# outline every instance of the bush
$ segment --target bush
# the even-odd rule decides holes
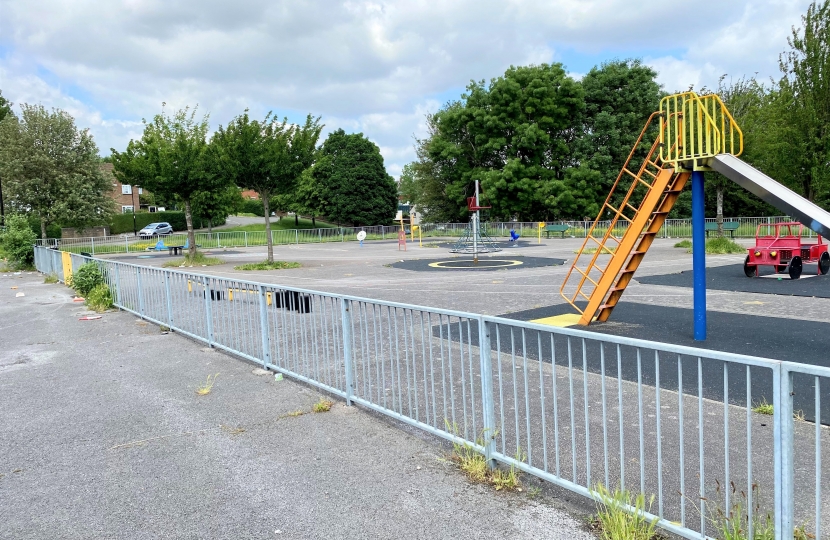
[[[244,199],[240,213],[244,213],[253,214],[259,217],[264,217],[264,208],[261,200]]]
[[[101,312],[113,307],[113,298],[109,287],[106,284],[102,283],[94,287],[85,294],[87,306],[94,311]]]
[[[135,214],[136,224],[136,231],[151,223],[158,222],[169,222],[175,231],[182,231],[187,229],[185,216],[184,212],[175,211],[153,212],[140,212]],[[112,235],[133,232],[133,214],[120,214],[113,216],[110,226],[110,232]]]
[[[33,245],[38,237],[30,229],[27,217],[20,215],[9,215],[6,219],[6,228],[0,235],[0,251],[5,258],[7,258],[9,266],[13,269],[27,268],[32,266],[34,259],[34,254]]]
[[[100,285],[105,285],[105,281],[100,269],[95,263],[87,263],[80,267],[77,271],[73,273],[67,284],[81,296],[86,297],[92,290]]]

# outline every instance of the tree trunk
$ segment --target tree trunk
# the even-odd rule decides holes
[[[208,228],[209,234],[213,235],[212,234],[212,220],[210,219],[208,219]]]
[[[188,243],[189,247],[188,256],[192,261],[195,257],[196,253],[196,246],[190,202],[189,199],[185,201],[185,215],[186,219]]]
[[[42,216],[40,220],[41,230],[41,235],[43,240],[47,239],[47,227],[45,219]]]
[[[312,215],[312,224],[313,228],[316,228],[316,224],[315,217],[316,216]]]
[[[299,228],[298,227],[299,225],[298,218],[298,214],[299,213],[295,212],[295,227]]]
[[[723,184],[719,182],[716,188],[716,204],[717,236],[722,237],[724,236],[723,225],[723,190],[724,192]]]
[[[274,259],[273,254],[273,241],[271,233],[270,216],[269,202],[267,193],[260,193],[263,201],[265,224],[265,231],[267,247],[267,262],[273,263]]]

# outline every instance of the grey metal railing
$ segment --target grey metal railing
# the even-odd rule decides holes
[[[476,448],[492,462],[511,466],[587,497],[596,498],[595,486],[618,487],[655,497],[646,515],[665,529],[686,538],[715,537],[720,513],[741,515],[751,529],[771,517],[778,539],[792,539],[795,526],[821,539],[829,533],[830,497],[825,497],[830,471],[821,465],[830,437],[821,422],[830,419],[830,369],[821,367],[647,341],[450,310],[446,310],[90,258],[36,246],[34,260],[39,271],[64,276],[87,262],[98,265],[112,290],[117,307],[216,348],[221,349],[448,440]],[[760,403],[772,404],[772,416],[758,412]]]
[[[345,227],[309,229],[272,229],[272,242],[276,245],[356,241],[356,234],[360,231],[367,232],[366,241],[395,239],[400,225],[387,226]],[[100,254],[142,252],[153,248],[159,238],[141,238],[123,235],[116,236],[37,240],[37,244],[46,247],[60,246],[62,250],[78,253]],[[224,232],[218,230],[212,233],[196,232],[196,244],[204,248],[224,248],[262,246],[266,245],[265,231],[252,231]],[[489,222],[484,224],[489,235],[495,237],[510,237],[510,231],[514,230],[526,239],[539,236],[539,222]],[[739,222],[738,228],[726,232],[736,238],[753,238],[758,224],[790,221],[787,216],[757,217],[724,218],[724,222]],[[419,225],[422,237],[460,237],[467,227],[467,223],[424,223]],[[691,219],[667,219],[660,231],[661,238],[677,238],[692,237]],[[592,225],[594,221],[556,221],[549,224],[566,224],[570,226],[566,236],[583,238]],[[162,238],[165,245],[184,245],[187,233],[179,232]],[[617,223],[615,234],[622,235],[627,225]],[[809,238],[815,237],[815,232],[805,228],[804,235]],[[596,227],[601,230],[610,226],[610,222],[601,223]],[[715,222],[715,218],[707,218],[706,222]],[[408,237],[417,240],[417,235]]]

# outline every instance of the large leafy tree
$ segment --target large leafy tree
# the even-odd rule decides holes
[[[585,107],[574,146],[574,167],[569,168],[562,178],[554,179],[550,186],[548,204],[557,217],[592,218],[598,214],[600,205],[605,199],[651,114],[658,110],[662,91],[655,80],[657,73],[637,60],[620,60],[605,63],[590,70],[580,82],[584,92]],[[657,134],[656,128],[644,141],[649,148]]]
[[[241,210],[243,200],[239,189],[234,185],[228,185],[223,189],[219,189],[211,191],[199,191],[194,193],[191,201],[194,220],[202,222],[207,222],[208,228],[208,232],[211,233],[213,224],[223,221],[229,216]]]
[[[788,42],[790,50],[780,56],[780,66],[783,76],[780,82],[780,98],[784,103],[788,123],[790,127],[786,142],[798,157],[795,171],[798,175],[800,191],[804,197],[812,201],[830,198],[830,3],[826,0],[820,3],[812,2],[802,20],[802,28],[794,28]]]
[[[106,222],[112,211],[112,202],[108,195],[111,187],[100,171],[98,150],[88,129],[78,130],[72,116],[59,109],[46,110],[43,106],[22,104],[20,118],[8,113],[0,124],[0,161],[8,205],[19,211],[31,212],[40,221],[41,237],[46,238],[48,226],[57,223],[69,226],[83,227]]]
[[[346,134],[344,130],[338,129],[329,135],[322,146],[312,172],[314,182],[312,189],[323,213],[329,220],[358,226],[365,225],[381,225],[389,223],[397,211],[398,193],[396,182],[386,171],[379,148],[360,133],[356,134]]]
[[[313,164],[317,142],[323,127],[318,118],[308,115],[303,125],[292,125],[285,119],[280,123],[269,113],[262,122],[250,119],[247,109],[243,114],[233,120],[224,128],[220,126],[215,135],[213,143],[217,146],[219,169],[226,178],[241,187],[256,191],[263,202],[268,255],[267,260],[273,263],[273,246],[270,224],[270,199],[291,196],[303,171]]]
[[[549,217],[552,212],[547,199],[550,184],[563,178],[573,159],[573,145],[584,109],[583,91],[581,85],[568,76],[560,64],[512,67],[501,77],[485,82],[472,82],[459,101],[449,103],[428,119],[429,136],[417,143],[418,160],[412,170],[419,188],[415,192],[406,186],[407,194],[426,216],[455,220],[467,218],[465,199],[473,194],[475,180],[481,181],[486,203],[493,206],[491,215],[504,218],[535,219]]]
[[[188,233],[189,255],[192,259],[197,252],[193,224],[192,202],[194,195],[200,192],[222,190],[228,185],[228,181],[219,173],[208,150],[207,134],[208,130],[208,116],[197,119],[197,110],[186,107],[171,115],[163,112],[155,116],[151,122],[146,122],[141,140],[131,142],[123,154],[112,149],[112,154],[115,174],[122,182],[143,187],[165,198],[178,198],[183,202]]]

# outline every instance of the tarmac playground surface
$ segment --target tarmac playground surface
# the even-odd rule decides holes
[[[0,440],[0,489],[11,518],[0,525],[0,537],[214,537],[238,538],[453,537],[476,536],[542,538],[554,533],[570,539],[590,537],[574,514],[590,513],[591,503],[545,483],[542,504],[519,495],[506,497],[470,483],[446,461],[447,448],[434,438],[361,409],[336,404],[330,416],[292,413],[307,410],[320,396],[315,390],[294,382],[252,373],[254,366],[158,328],[127,313],[112,312],[99,321],[78,322],[82,307],[72,303],[63,285],[44,285],[38,275],[12,278],[27,295],[20,299],[6,286],[0,304],[0,407],[6,412],[0,420],[0,431],[14,435]],[[275,258],[303,263],[302,269],[241,273],[232,266],[264,260],[265,248],[211,250],[227,264],[186,270],[295,287],[532,321],[573,312],[557,292],[580,239],[544,239],[493,254],[505,267],[492,269],[455,268],[470,256],[452,257],[446,246],[398,249],[395,242],[305,244],[275,247]],[[828,278],[817,277],[798,283],[766,279],[762,287],[782,287],[769,293],[713,282],[708,291],[709,340],[692,341],[692,290],[684,284],[692,259],[669,238],[655,242],[633,281],[608,323],[591,325],[588,330],[825,365],[829,317]],[[740,255],[707,256],[710,281],[733,270],[750,286],[754,280],[743,276]],[[215,392],[198,400],[193,389],[212,373],[221,373]],[[112,256],[133,263],[158,266],[171,258],[165,255]],[[719,417],[706,415],[707,433],[719,431]],[[758,424],[759,440],[770,430],[766,423]],[[717,455],[718,446],[707,443],[707,455]],[[413,269],[398,268],[402,260]]]

